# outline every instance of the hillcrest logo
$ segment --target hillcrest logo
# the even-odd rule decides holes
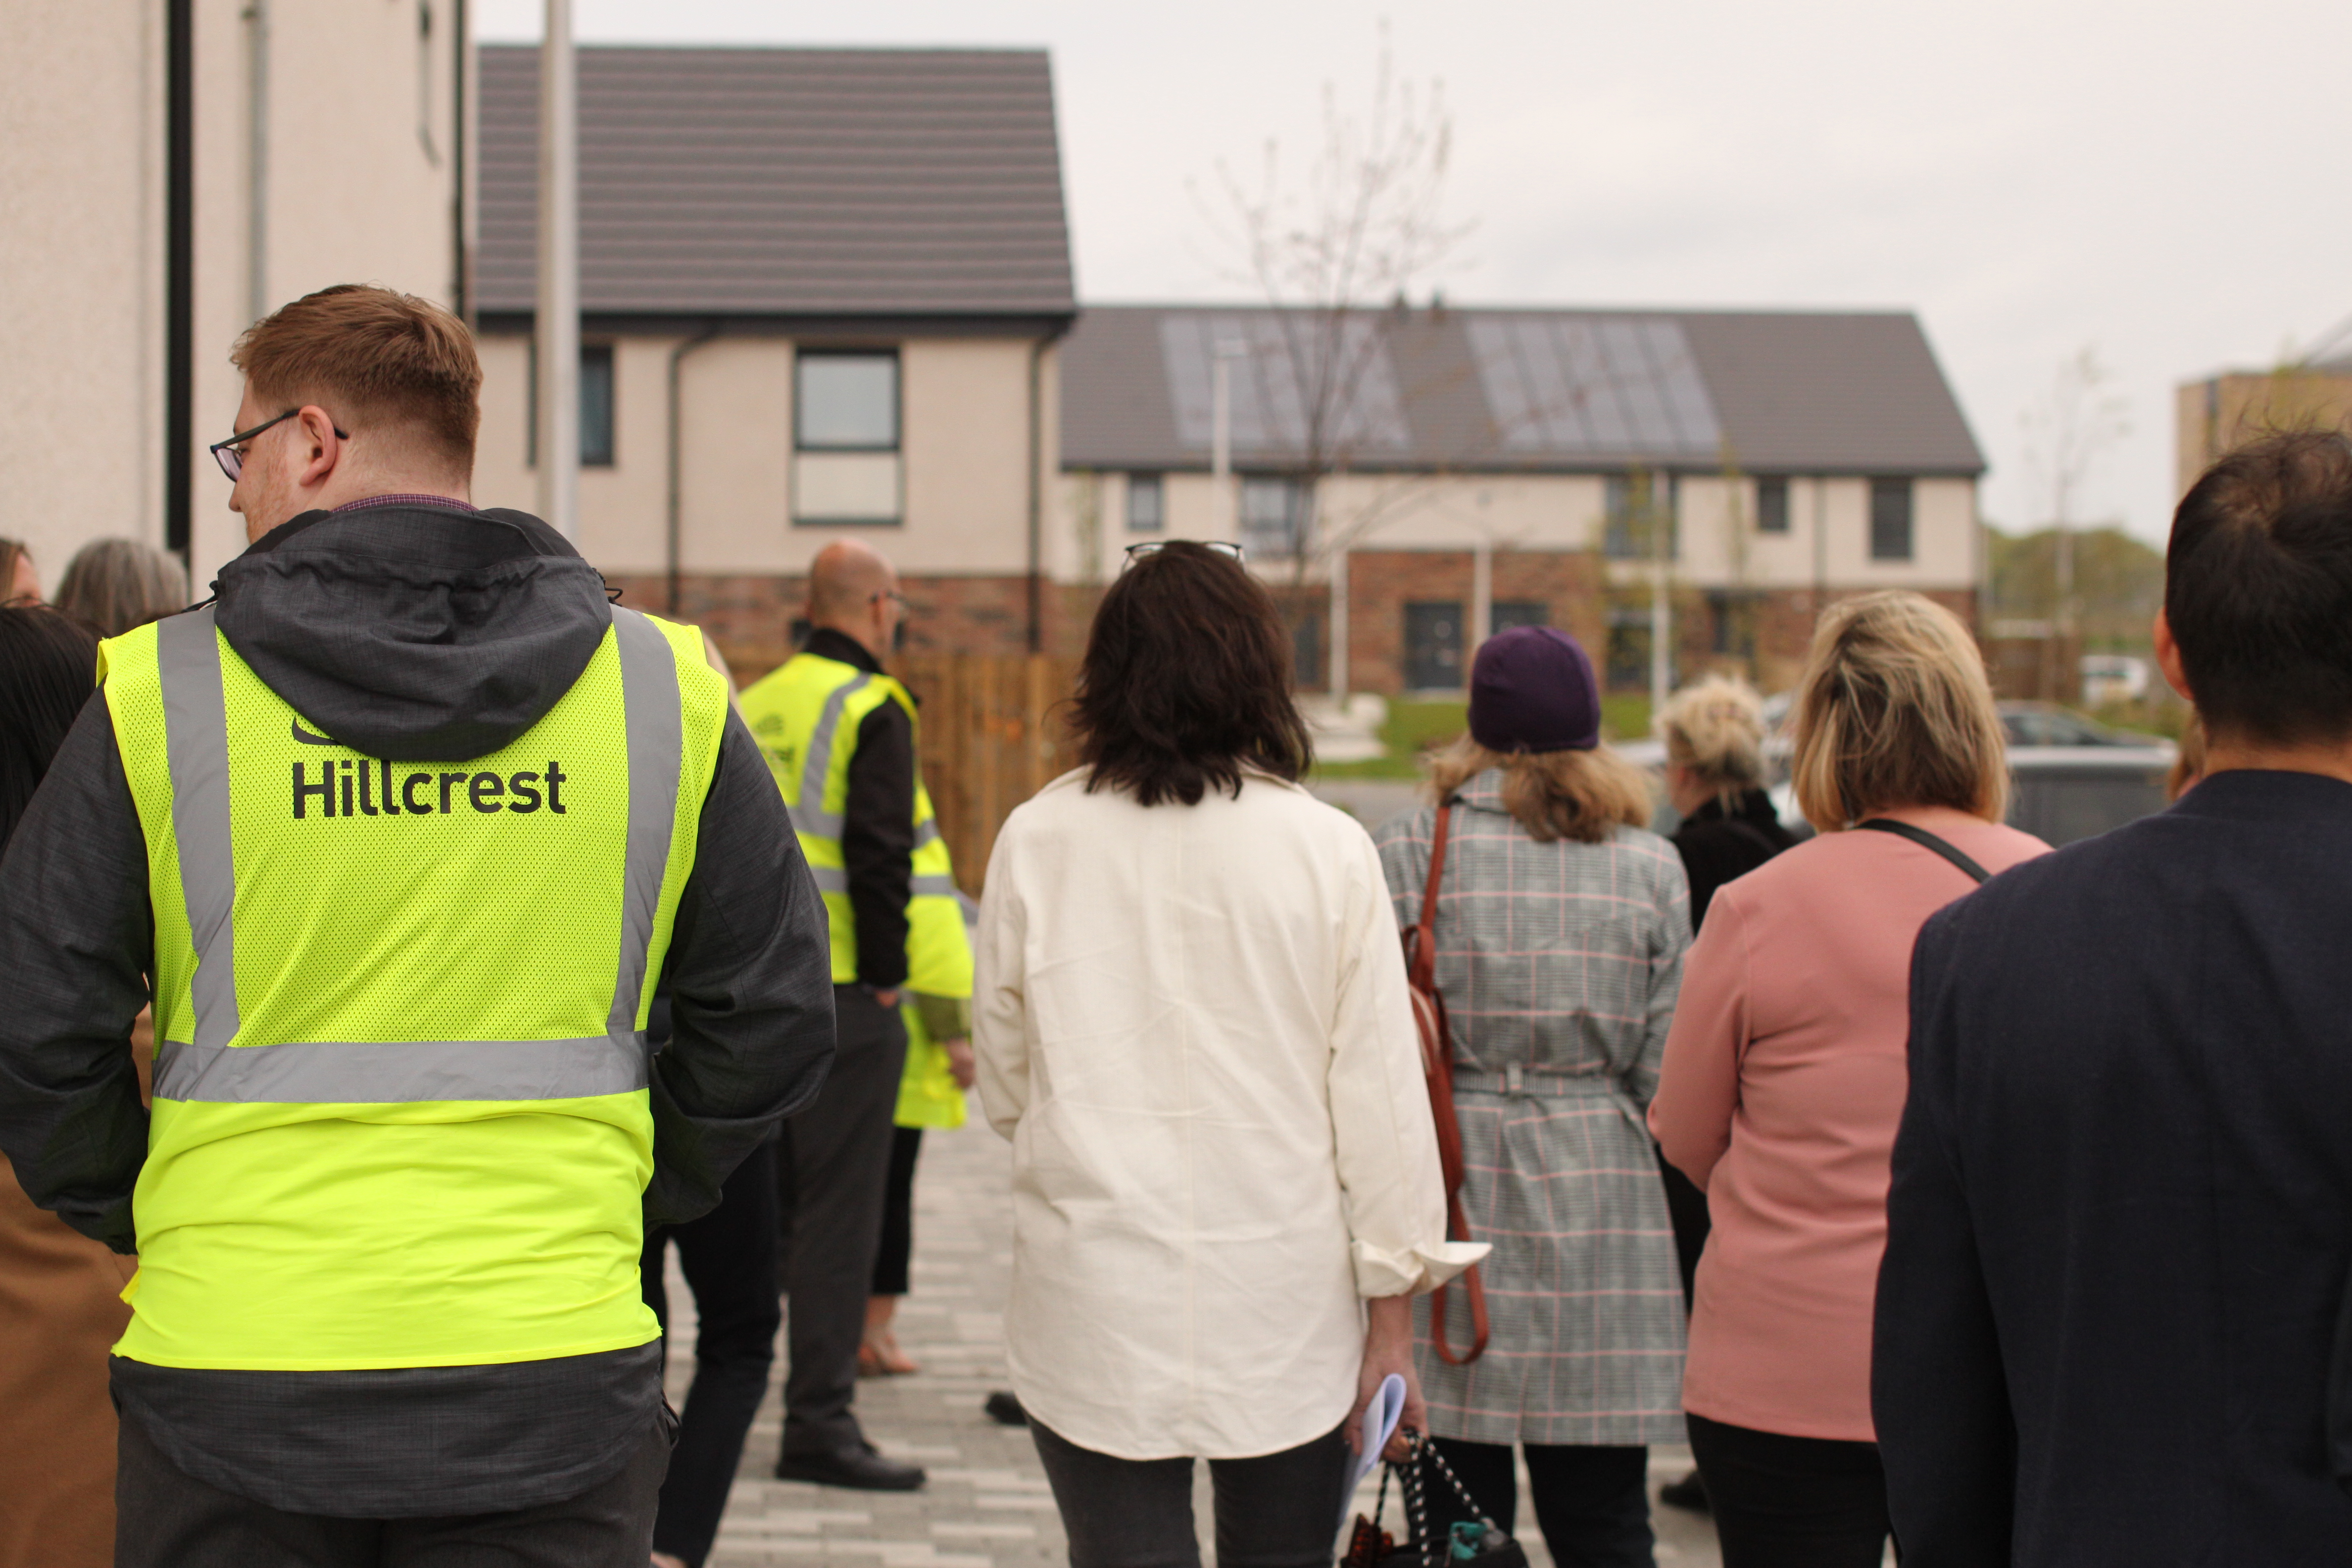
[[[393,762],[364,759],[320,761],[316,781],[310,776],[310,764],[300,761],[292,763],[291,816],[298,821],[312,815],[326,817],[451,815],[464,808],[478,814],[530,815],[544,809],[554,815],[567,814],[562,788],[572,779],[553,759],[543,769],[500,773],[487,771],[428,769],[395,776]]]

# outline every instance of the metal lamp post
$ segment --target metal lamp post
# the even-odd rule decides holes
[[[538,508],[542,519],[570,540],[577,538],[579,460],[580,371],[577,154],[577,87],[570,0],[545,0],[545,26],[541,66],[538,261],[535,347],[538,394],[535,418]]]

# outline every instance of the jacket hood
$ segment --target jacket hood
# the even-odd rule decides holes
[[[308,512],[278,527],[223,568],[215,584],[217,625],[234,650],[318,731],[368,756],[406,762],[471,760],[510,744],[541,719],[577,680],[612,624],[604,580],[553,529],[526,513],[499,510],[475,512],[398,503],[342,512]]]

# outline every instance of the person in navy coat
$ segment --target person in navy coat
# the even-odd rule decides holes
[[[2352,1255],[2352,443],[2329,433],[2273,437],[2221,458],[2188,494],[2176,513],[2155,648],[2168,679],[2197,708],[2210,738],[2204,778],[2168,811],[2017,867],[1937,915],[1917,940],[1911,982],[1910,1094],[1897,1142],[1875,1316],[1874,1414],[1905,1568],[2352,1563],[2352,1343],[2341,1343]]]

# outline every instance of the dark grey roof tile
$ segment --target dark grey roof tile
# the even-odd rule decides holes
[[[1340,360],[1361,370],[1326,416],[1339,434],[1319,445],[1332,467],[1608,470],[1647,463],[1696,471],[1734,463],[1751,471],[1978,474],[1984,463],[1915,318],[1906,313],[1457,310],[1360,311],[1349,317]],[[1316,333],[1286,333],[1271,311],[1234,306],[1087,308],[1062,351],[1063,458],[1067,467],[1145,469],[1204,468],[1210,453],[1206,379],[1214,340],[1246,350],[1234,373],[1234,448],[1237,466],[1291,466],[1303,458],[1297,373],[1285,361],[1302,358],[1311,380]],[[1374,353],[1358,353],[1364,332],[1375,334]]]
[[[612,313],[1057,315],[1075,310],[1048,57],[1038,51],[590,47],[579,50],[583,310]],[[527,47],[490,46],[481,51],[479,308],[494,312],[529,311],[535,304],[538,52]]]

